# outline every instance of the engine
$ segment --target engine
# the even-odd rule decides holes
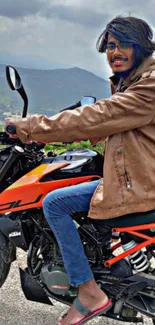
[[[77,295],[77,289],[71,286],[69,282],[60,251],[57,243],[54,236],[51,232],[51,230],[46,228],[46,233],[42,232],[39,236],[38,233],[32,241],[30,245],[28,256],[28,270],[31,275],[40,281],[45,285],[49,293],[52,293],[58,295],[68,296],[72,297]],[[95,266],[97,259],[97,254],[98,254],[94,243],[90,244],[87,239],[84,235],[81,235],[81,240],[83,244],[85,252],[89,261],[90,266]],[[86,227],[85,231],[90,233],[90,225],[88,229],[88,227],[84,224],[83,229],[84,232],[84,227]],[[94,227],[92,230],[94,235]]]
[[[76,295],[76,289],[71,287],[68,280],[67,274],[65,270],[65,268],[57,266],[53,266],[49,264],[49,265],[44,266],[41,271],[40,277],[41,279],[46,285],[49,291],[55,294],[60,295],[67,295],[71,296]]]

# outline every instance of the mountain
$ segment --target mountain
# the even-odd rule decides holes
[[[2,52],[0,54],[0,64],[8,65],[12,65],[17,67],[21,67],[31,69],[40,69],[44,70],[55,69],[66,69],[71,67],[71,66],[63,64],[58,63],[56,62],[50,61],[38,55],[18,55]]]
[[[58,62],[54,62],[47,59],[39,55],[23,55],[13,54],[5,52],[0,51],[0,64],[7,65],[12,65],[18,67],[26,68],[31,69],[52,70],[57,69],[68,69],[73,67],[72,65],[62,64]],[[109,75],[105,74],[103,70],[99,71],[100,70],[95,70],[91,69],[89,71],[98,76],[107,80]]]
[[[42,113],[48,115],[52,115],[58,112],[65,107],[80,100],[82,96],[87,95],[94,96],[98,99],[104,98],[110,96],[110,91],[109,82],[85,70],[75,67],[76,68],[48,70],[42,70],[19,68],[17,70],[21,77],[24,87],[29,99],[29,113]],[[2,119],[3,113],[7,111],[16,112],[22,109],[23,102],[18,93],[10,90],[6,81],[5,70],[5,65],[0,65],[0,119]]]

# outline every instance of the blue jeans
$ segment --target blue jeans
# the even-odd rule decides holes
[[[94,192],[100,181],[100,180],[80,184],[73,186],[57,189],[51,192],[44,198],[43,203],[43,209],[45,217],[55,236],[60,249],[69,281],[71,285],[76,287],[80,285],[88,282],[93,278],[93,274],[90,267],[86,256],[84,250],[82,243],[75,225],[69,213],[84,211],[88,211],[91,198]]]

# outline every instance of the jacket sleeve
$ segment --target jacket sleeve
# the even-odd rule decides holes
[[[43,115],[34,115],[19,120],[11,119],[10,122],[16,126],[16,131],[19,138],[24,142],[31,140],[34,140],[47,143],[51,142],[66,141],[73,141],[77,139],[81,140],[97,138],[104,138],[111,135],[141,127],[149,124],[153,122],[155,113],[155,70],[148,77],[142,78],[133,84],[123,93],[115,93],[109,98],[100,100],[92,105],[86,105],[71,111],[64,111],[49,118]]]

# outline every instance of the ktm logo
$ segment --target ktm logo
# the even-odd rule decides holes
[[[43,195],[44,194],[40,194],[37,198],[36,200],[22,204],[22,200],[15,201],[4,203],[6,204],[0,204],[0,208],[1,206],[0,211],[12,209],[25,206],[34,204],[38,202],[39,202]]]

